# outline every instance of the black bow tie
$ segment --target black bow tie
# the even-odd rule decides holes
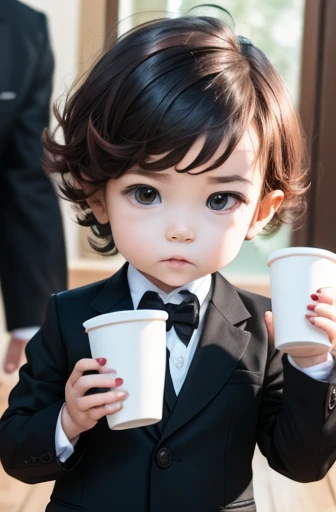
[[[183,343],[187,346],[192,336],[194,329],[198,328],[199,320],[199,315],[200,305],[196,295],[186,290],[182,290],[180,293],[185,297],[181,304],[164,303],[157,292],[149,291],[145,292],[140,301],[137,309],[146,309],[163,310],[167,312],[169,316],[166,325],[166,331],[168,331],[174,326],[176,332]]]

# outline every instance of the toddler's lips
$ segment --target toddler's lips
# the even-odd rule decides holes
[[[174,268],[181,268],[183,267],[191,264],[189,261],[183,258],[179,257],[173,257],[163,261],[166,263],[171,267]]]

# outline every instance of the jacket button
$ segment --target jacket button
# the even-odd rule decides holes
[[[330,389],[329,400],[328,407],[329,411],[333,410],[335,408],[336,404],[336,386],[331,386]]]
[[[171,465],[172,461],[172,455],[171,451],[167,448],[162,448],[158,450],[156,457],[156,461],[159,467],[163,469],[166,469]]]

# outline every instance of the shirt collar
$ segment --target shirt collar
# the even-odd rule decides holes
[[[168,294],[163,291],[151,282],[140,272],[136,268],[129,264],[127,272],[127,277],[134,308],[136,309],[143,294],[147,291],[152,291],[157,292],[163,301],[165,303],[169,302],[177,304],[181,303],[184,297],[178,293],[182,290],[187,290],[196,295],[199,301],[201,306],[208,294],[211,286],[211,275],[209,274],[193,281],[185,285],[174,290]]]

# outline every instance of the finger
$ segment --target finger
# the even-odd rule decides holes
[[[3,366],[5,373],[11,373],[18,369],[21,366],[25,359],[25,348],[27,344],[27,340],[21,340],[13,337],[9,343],[8,347]]]
[[[311,294],[311,298],[315,301],[320,302],[318,303],[323,303],[331,305],[336,305],[336,293],[335,289],[330,287],[330,288],[324,287],[326,288],[321,288],[315,293]]]
[[[88,413],[91,419],[97,421],[103,417],[109,414],[111,414],[117,412],[123,408],[123,406],[122,402],[114,402],[116,403],[106,405],[99,407],[91,409]]]
[[[128,396],[127,392],[123,390],[118,391],[113,391],[102,393],[98,393],[80,398],[77,402],[77,407],[81,412],[85,412],[93,408],[102,407],[102,406],[111,404],[125,400]]]
[[[98,359],[89,358],[85,358],[78,361],[75,365],[71,374],[69,378],[69,381],[73,387],[78,379],[83,376],[84,371],[90,371],[94,370],[101,371],[107,361],[102,358]],[[111,372],[115,371],[112,368],[110,371]]]
[[[273,345],[274,345],[274,332],[273,315],[271,311],[266,311],[264,316],[270,344]]]
[[[104,374],[108,373],[109,374],[113,374],[111,373],[115,374],[117,373],[116,369],[110,368],[106,366],[100,366],[99,374],[100,372],[100,374]]]
[[[113,388],[118,387],[123,383],[122,379],[112,376],[108,374],[95,374],[91,375],[85,375],[79,378],[74,385],[73,388],[77,396],[81,396],[85,394],[89,389],[94,388],[108,388],[112,389]]]
[[[309,304],[306,308],[317,316],[319,316],[327,318],[332,321],[336,322],[336,308],[333,306],[328,304],[322,303],[323,304],[317,303],[319,304]]]
[[[324,317],[319,316],[315,316],[311,315],[313,316],[307,316],[307,318],[310,322],[311,324],[325,332],[328,336],[329,339],[332,344],[336,344],[336,325],[334,321]]]

